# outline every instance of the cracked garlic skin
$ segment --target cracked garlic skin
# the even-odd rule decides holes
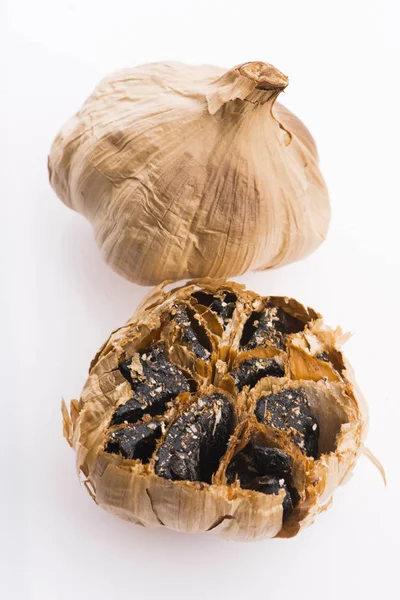
[[[111,335],[93,360],[88,378],[79,401],[72,400],[69,412],[63,403],[64,435],[76,451],[78,469],[96,503],[119,517],[144,526],[166,527],[185,532],[215,532],[227,538],[248,540],[276,537],[292,537],[312,522],[317,514],[329,506],[333,491],[350,473],[360,453],[367,422],[365,406],[340,347],[345,338],[339,329],[333,330],[325,325],[320,315],[292,299],[281,297],[262,297],[235,283],[209,279],[194,280],[167,292],[162,284],[149,294],[130,321]]]
[[[77,114],[66,123],[54,141],[49,158],[50,184],[64,203],[92,221],[97,242],[105,260],[120,274],[139,284],[154,285],[168,279],[175,280],[206,276],[227,277],[248,271],[277,267],[304,257],[316,249],[326,236],[330,213],[327,190],[319,169],[317,151],[311,135],[299,119],[275,100],[288,84],[288,78],[268,63],[250,62],[226,71],[214,66],[188,66],[180,63],[150,64],[116,72],[102,81]]]

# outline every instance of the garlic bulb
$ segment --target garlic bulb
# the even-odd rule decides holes
[[[86,216],[93,224],[96,240],[106,261],[118,272],[130,280],[145,285],[200,276],[224,277],[242,273],[249,269],[260,270],[279,266],[301,258],[313,251],[325,239],[330,215],[327,190],[318,167],[318,157],[313,139],[301,121],[276,101],[278,94],[287,87],[288,78],[268,63],[250,62],[226,71],[213,66],[188,66],[177,63],[151,64],[116,72],[102,81],[80,110],[63,128],[55,140],[49,158],[50,183],[65,204]]]
[[[92,362],[89,376],[79,401],[73,399],[69,412],[63,404],[64,435],[76,451],[78,471],[82,472],[86,486],[98,505],[119,517],[144,526],[166,527],[185,532],[213,532],[232,539],[253,539],[294,536],[330,505],[333,492],[348,476],[362,450],[367,421],[366,408],[340,347],[345,338],[339,329],[333,330],[324,324],[321,316],[292,299],[260,296],[235,283],[205,279],[190,282],[165,293],[162,285],[149,295],[130,321],[111,335]]]

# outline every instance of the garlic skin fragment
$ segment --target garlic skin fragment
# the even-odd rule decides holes
[[[250,62],[226,71],[214,66],[189,66],[179,63],[154,63],[116,72],[102,81],[77,114],[66,123],[54,141],[49,158],[50,183],[65,205],[81,213],[93,223],[96,240],[106,262],[127,279],[143,285],[153,285],[167,279],[176,280],[202,276],[223,277],[280,266],[302,258],[316,249],[326,236],[330,215],[328,193],[319,169],[316,146],[309,132],[299,119],[275,100],[288,83],[288,79],[273,66],[262,62]]]

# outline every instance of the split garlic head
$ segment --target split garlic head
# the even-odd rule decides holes
[[[314,250],[325,239],[330,214],[327,190],[318,167],[318,157],[314,141],[301,121],[275,100],[289,80],[273,66],[260,62],[251,62],[225,72],[215,66],[188,66],[178,63],[151,64],[117,72],[103,80],[76,115],[65,125],[54,141],[49,158],[50,183],[65,204],[86,216],[93,224],[96,240],[106,261],[120,274],[137,283],[151,286],[167,279],[175,280],[205,276],[222,277],[275,267],[300,259]]]
[[[214,532],[231,539],[253,539],[294,536],[329,506],[334,489],[346,479],[361,452],[367,421],[365,406],[340,348],[344,337],[340,330],[331,330],[317,313],[292,299],[280,297],[262,297],[237,284],[221,280],[195,280],[166,293],[161,286],[151,294],[129,322],[111,335],[92,362],[89,376],[79,401],[73,400],[69,411],[63,406],[65,437],[77,452],[77,467],[96,503],[119,517],[144,526],[166,527],[185,532]]]

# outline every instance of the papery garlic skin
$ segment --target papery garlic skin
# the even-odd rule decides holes
[[[228,72],[213,66],[187,66],[179,63],[151,64],[117,72],[103,80],[76,115],[68,121],[54,141],[49,158],[50,183],[65,204],[86,216],[93,224],[96,239],[106,262],[120,274],[137,283],[147,285],[199,276],[226,277],[247,271],[277,267],[304,257],[316,249],[326,236],[330,214],[328,193],[319,169],[316,147],[307,129],[292,113],[274,101],[288,83],[287,78],[270,64],[255,62],[236,67]]]

